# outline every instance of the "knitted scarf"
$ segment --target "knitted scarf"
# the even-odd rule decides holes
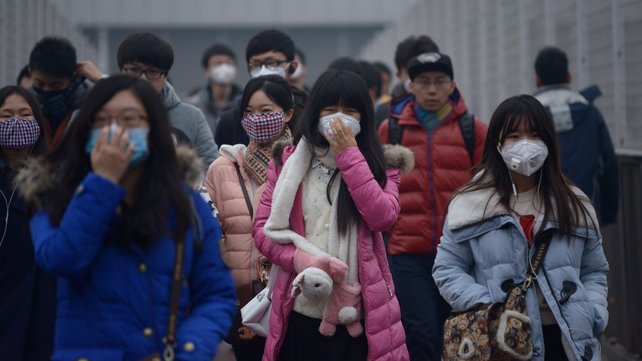
[[[267,172],[268,164],[271,158],[271,146],[273,142],[261,144],[251,140],[245,153],[245,157],[243,165],[245,171],[259,186],[265,183],[267,179]],[[283,132],[277,140],[287,140],[291,138],[291,132],[286,125]]]

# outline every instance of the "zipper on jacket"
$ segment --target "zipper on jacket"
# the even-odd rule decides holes
[[[389,295],[392,299],[393,296],[393,292],[392,294],[391,288],[387,281],[384,281],[386,285]]]

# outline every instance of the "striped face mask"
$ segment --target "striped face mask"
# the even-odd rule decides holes
[[[21,118],[12,118],[1,122],[0,123],[0,147],[3,148],[20,149],[32,147],[37,141],[40,135],[41,130],[39,124],[35,119]]]

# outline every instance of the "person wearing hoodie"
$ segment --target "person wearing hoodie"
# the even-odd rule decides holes
[[[469,113],[463,97],[455,83],[452,63],[448,55],[436,53],[424,53],[413,58],[408,65],[411,95],[394,100],[391,117],[380,126],[379,133],[384,143],[401,144],[411,149],[417,160],[417,166],[411,173],[402,175],[400,187],[401,211],[397,222],[388,233],[387,250],[401,308],[411,361],[438,360],[441,353],[443,324],[450,308],[439,294],[431,274],[443,224],[445,207],[450,196],[457,188],[471,179],[473,175],[472,167],[481,159],[487,126]]]
[[[147,81],[160,95],[167,110],[171,125],[186,134],[195,148],[205,167],[204,172],[218,155],[218,149],[214,141],[213,135],[201,110],[194,106],[181,101],[171,84],[166,80],[174,60],[174,54],[170,44],[150,33],[136,33],[127,37],[119,46],[117,54],[118,65],[122,74],[138,77]]]
[[[249,302],[258,290],[256,286],[266,275],[268,266],[265,260],[256,249],[252,236],[253,217],[255,205],[266,182],[268,163],[271,159],[271,146],[276,141],[287,141],[292,137],[287,124],[292,118],[294,110],[291,90],[286,80],[276,75],[267,75],[251,79],[244,89],[240,104],[243,111],[242,124],[250,139],[249,145],[223,145],[220,150],[221,155],[209,168],[204,184],[216,208],[225,235],[222,251],[224,261],[230,267],[237,287],[238,303],[241,308]],[[247,328],[240,325],[240,313],[228,339],[233,348],[237,361],[259,361],[263,354],[265,338],[254,334]]]
[[[618,161],[607,125],[602,115],[593,102],[601,93],[598,87],[594,85],[580,92],[570,89],[571,75],[568,68],[568,59],[563,51],[554,47],[546,47],[540,51],[535,61],[536,83],[538,88],[534,95],[551,113],[559,141],[561,153],[562,169],[565,175],[592,199],[602,225],[616,222],[619,203],[619,182]]]
[[[137,78],[117,75],[98,82],[88,94],[62,145],[46,157],[32,160],[18,175],[17,184],[26,201],[37,210],[30,220],[36,263],[57,277],[58,289],[53,360],[133,361],[159,359],[161,354],[173,354],[177,360],[213,360],[219,343],[229,330],[236,308],[233,281],[220,256],[218,246],[221,230],[209,207],[184,180],[203,167],[195,155],[179,157],[179,151],[175,150],[165,107],[151,85]]]

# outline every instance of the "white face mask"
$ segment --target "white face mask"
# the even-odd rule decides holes
[[[236,77],[236,67],[229,64],[224,63],[215,67],[210,70],[210,79],[216,83],[225,84],[231,84]]]
[[[498,145],[498,150],[501,154],[503,159],[509,170],[511,170],[523,175],[528,176],[532,175],[542,167],[548,155],[548,150],[544,142],[540,140],[530,140],[526,139],[508,145],[500,150]]]
[[[318,124],[318,128],[320,133],[324,136],[324,131],[332,136],[332,130],[330,124],[330,122],[336,118],[342,119],[343,123],[351,128],[353,135],[355,136],[359,133],[361,129],[359,120],[349,115],[345,114],[341,112],[337,112],[332,114],[321,117]]]
[[[253,78],[266,75],[276,75],[280,76],[284,78],[286,77],[286,68],[290,66],[288,62],[284,67],[279,66],[273,67],[269,67],[265,65],[262,65],[260,69],[251,71],[250,75]]]

